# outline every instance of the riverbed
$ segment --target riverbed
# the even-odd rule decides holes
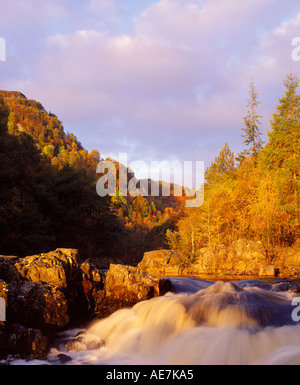
[[[14,360],[11,364],[23,364],[108,365],[256,365],[300,364],[300,297],[297,291],[300,281],[279,279],[240,279],[210,280],[194,278],[169,277],[176,292],[141,302],[130,308],[118,310],[107,318],[95,321],[83,328],[70,330],[60,334],[45,360]]]

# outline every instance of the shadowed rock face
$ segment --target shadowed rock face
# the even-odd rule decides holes
[[[118,308],[130,305],[157,296],[162,295],[171,290],[171,283],[167,280],[153,277],[147,273],[141,272],[135,267],[119,265],[111,265],[107,272],[99,269],[96,265],[86,261],[82,261],[77,250],[73,249],[59,249],[50,252],[21,258],[13,256],[0,256],[0,297],[5,299],[7,319],[0,324],[0,356],[9,353],[31,355],[38,357],[46,352],[49,338],[56,332],[94,318],[103,318]]]

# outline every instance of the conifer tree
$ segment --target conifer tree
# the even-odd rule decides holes
[[[264,152],[266,162],[269,167],[274,169],[283,168],[292,172],[294,180],[299,174],[299,163],[300,141],[300,95],[297,94],[297,89],[299,84],[299,80],[294,74],[290,73],[284,81],[286,89],[284,97],[280,98],[278,105],[271,121],[271,129],[268,133],[269,139]]]
[[[298,77],[291,72],[284,81],[286,89],[284,96],[280,98],[271,122],[271,130],[268,132],[269,140],[262,153],[262,164],[265,168],[267,172],[272,172],[273,176],[277,180],[277,185],[281,192],[281,200],[282,204],[291,215],[292,219],[290,223],[295,236],[299,230],[299,193],[300,185],[299,181],[300,171],[300,95],[296,94],[299,83]]]
[[[230,149],[226,142],[219,154],[212,163],[210,167],[206,170],[205,177],[206,181],[210,184],[214,184],[220,182],[225,178],[232,177],[234,172],[234,153]]]
[[[244,119],[244,126],[242,129],[244,133],[242,136],[244,139],[243,143],[248,147],[242,152],[238,155],[237,160],[241,163],[245,158],[250,156],[254,157],[255,163],[258,155],[262,148],[263,144],[261,137],[262,135],[259,126],[261,124],[260,119],[263,117],[257,113],[257,107],[260,103],[258,99],[258,95],[255,86],[252,80],[250,86],[249,94],[249,98],[247,106],[248,108],[248,112]]]

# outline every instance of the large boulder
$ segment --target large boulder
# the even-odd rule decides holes
[[[160,278],[155,278],[147,272],[143,272],[132,266],[116,265],[111,264],[107,273],[105,283],[105,292],[106,298],[110,298],[114,300],[122,300],[122,302],[131,304],[154,297],[166,294],[168,291],[172,290],[172,286],[169,280],[167,280]]]
[[[179,275],[182,271],[183,267],[183,261],[184,257],[178,252],[173,250],[164,250],[156,250],[148,252],[145,252],[142,260],[137,266],[137,270],[145,271],[152,275],[157,276],[175,276]]]
[[[11,323],[17,323],[28,327],[41,329],[46,332],[60,330],[69,323],[68,306],[68,302],[63,292],[60,291],[57,287],[39,282],[33,282],[22,281],[18,282],[13,282],[8,284],[7,321]]]
[[[275,277],[277,275],[276,270],[276,268],[272,265],[261,265],[259,269],[259,276],[270,277]]]
[[[70,283],[74,282],[78,278],[79,264],[79,258],[78,251],[73,249],[56,249],[55,251],[31,256],[20,259],[15,265],[22,277],[30,281],[46,283],[61,289],[66,289]]]

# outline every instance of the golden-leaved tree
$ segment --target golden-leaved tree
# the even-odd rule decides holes
[[[243,131],[244,144],[248,147],[236,158],[238,165],[234,164],[234,155],[227,143],[206,171],[205,198],[203,205],[199,208],[193,209],[185,209],[183,217],[179,219],[176,229],[168,231],[166,235],[167,241],[170,247],[179,250],[186,255],[186,260],[190,261],[200,247],[221,244],[229,245],[239,239],[257,240],[261,241],[265,249],[267,260],[271,263],[278,255],[278,248],[284,246],[291,246],[299,241],[300,141],[300,96],[297,91],[299,82],[295,75],[289,74],[284,81],[285,95],[280,99],[273,115],[266,145],[262,147],[263,143],[259,129],[260,117],[256,110],[259,103],[254,85],[250,84],[250,98],[248,104],[249,111],[244,120],[245,125]]]

